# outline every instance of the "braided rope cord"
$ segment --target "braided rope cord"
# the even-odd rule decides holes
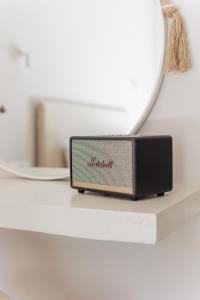
[[[178,9],[175,5],[171,5],[169,0],[160,0],[162,7],[162,11],[165,17],[169,18],[173,21],[167,24],[171,28],[168,36],[167,51],[166,55],[165,68],[166,72],[178,72],[182,73],[187,71],[190,67],[190,56],[188,44],[187,37],[183,20],[180,14]]]
[[[166,5],[169,4],[169,0],[160,0],[160,1],[162,5]]]

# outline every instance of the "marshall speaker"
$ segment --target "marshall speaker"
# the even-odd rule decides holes
[[[159,196],[163,196],[165,192],[172,190],[172,138],[169,136],[96,136],[92,137],[71,137],[70,142],[70,157],[71,187],[78,190],[81,194],[85,191],[93,191],[102,193],[108,195],[116,195],[130,198],[136,200],[146,195],[155,194]]]

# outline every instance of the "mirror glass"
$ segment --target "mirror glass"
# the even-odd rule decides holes
[[[150,108],[159,86],[162,70],[164,51],[164,23],[159,0],[101,0],[0,0],[0,7],[1,26],[0,31],[0,62],[1,68],[0,87],[0,105],[2,109],[0,116],[0,131],[1,139],[0,156],[1,160],[9,162],[18,167],[30,166],[57,167],[66,167],[68,163],[68,139],[70,135],[126,134],[134,130]]]

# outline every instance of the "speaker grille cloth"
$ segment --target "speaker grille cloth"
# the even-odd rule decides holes
[[[132,141],[126,140],[72,140],[72,178],[73,182],[81,182],[119,187],[128,187],[132,189],[134,176],[132,166]],[[95,162],[99,161],[108,163],[109,161],[113,161],[112,168],[89,167],[87,164],[91,162],[92,158],[95,158]]]

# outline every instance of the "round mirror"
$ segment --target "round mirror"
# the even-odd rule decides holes
[[[35,169],[28,166],[51,167],[68,167],[68,138],[72,135],[124,134],[130,133],[135,134],[145,119],[153,105],[162,80],[165,42],[164,23],[159,0],[142,0],[138,1],[126,0],[72,0],[7,0],[1,2],[0,55],[2,75],[0,79],[1,93],[0,107],[0,129],[1,141],[0,156],[2,160],[1,167],[20,176],[37,179],[53,179],[65,177],[69,175],[65,169]]]

